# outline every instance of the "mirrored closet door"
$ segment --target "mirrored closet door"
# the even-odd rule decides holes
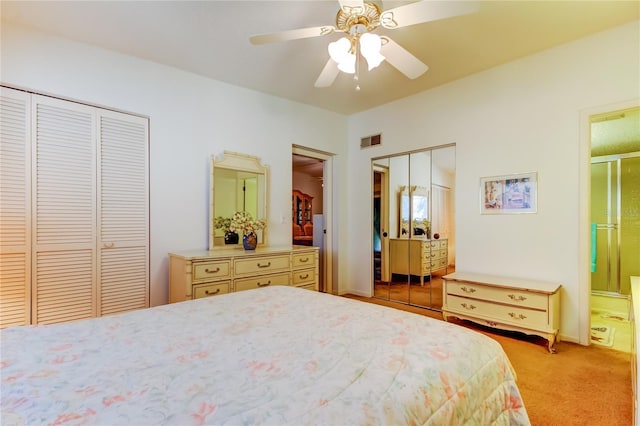
[[[442,294],[441,277],[455,269],[455,249],[453,192],[455,184],[455,145],[372,159],[373,188],[373,296],[379,298],[439,310],[442,305]]]

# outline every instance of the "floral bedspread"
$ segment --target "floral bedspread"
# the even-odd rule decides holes
[[[48,425],[84,424],[117,425],[240,425],[244,424],[285,425],[393,425],[416,424],[445,425],[524,425],[529,423],[509,360],[498,343],[488,337],[462,327],[415,314],[345,298],[284,286],[275,286],[163,306],[106,317],[56,325],[16,327],[1,331],[0,398],[1,424]]]

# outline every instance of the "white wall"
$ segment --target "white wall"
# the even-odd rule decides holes
[[[2,24],[1,83],[149,116],[150,122],[151,299],[154,306],[168,301],[168,253],[187,249],[206,249],[208,245],[209,156],[228,150],[255,155],[271,168],[269,242],[273,244],[291,244],[291,159],[292,143],[338,154],[334,166],[337,176],[343,175],[346,162],[338,160],[344,153],[347,130],[347,117],[208,79],[172,68],[4,23]],[[340,217],[335,217],[335,230],[339,229]]]
[[[583,325],[579,323],[581,296],[589,282],[579,282],[579,197],[581,185],[589,184],[579,180],[581,139],[580,120],[581,110],[640,97],[640,28],[638,21],[543,52],[351,117],[349,123],[348,218],[350,234],[369,235],[371,227],[371,183],[370,158],[394,153],[456,142],[455,204],[456,208],[457,270],[552,281],[562,284],[561,337],[577,342]],[[538,213],[522,215],[479,215],[479,177],[530,171],[538,171]],[[346,291],[369,295],[371,286],[370,268],[351,268]],[[371,262],[371,247],[355,238],[348,248],[349,264],[364,265]],[[360,151],[358,143],[362,136],[383,132],[383,145]]]
[[[371,157],[456,142],[456,204],[457,269],[554,281],[563,284],[561,336],[574,342],[579,334],[579,311],[589,301],[580,299],[590,283],[578,280],[581,273],[579,217],[584,216],[584,177],[581,114],[600,106],[639,98],[640,26],[635,22],[462,79],[450,84],[348,118],[336,114],[221,83],[175,69],[3,23],[0,79],[4,83],[150,116],[151,230],[151,297],[154,305],[167,301],[167,252],[207,247],[209,155],[228,150],[254,154],[271,166],[271,202],[270,243],[290,242],[291,148],[292,143],[338,154],[334,159],[334,214],[339,251],[339,292],[371,293],[371,268],[371,247],[352,235],[371,235]],[[539,178],[538,213],[531,215],[485,216],[479,215],[479,177],[537,170]],[[360,136],[382,132],[384,145],[360,151]]]

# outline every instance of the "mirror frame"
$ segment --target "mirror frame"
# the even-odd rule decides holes
[[[212,155],[210,166],[210,187],[209,226],[209,251],[215,247],[215,228],[214,224],[215,218],[215,181],[214,177],[216,169],[236,170],[234,171],[253,173],[263,176],[264,183],[263,194],[263,204],[260,209],[262,214],[253,219],[263,218],[267,222],[267,226],[262,230],[262,237],[259,241],[259,245],[266,245],[267,243],[269,216],[268,202],[269,198],[269,167],[262,164],[260,158],[253,156],[230,151],[224,151],[222,155],[218,156]],[[217,243],[217,246],[223,246],[224,244]]]

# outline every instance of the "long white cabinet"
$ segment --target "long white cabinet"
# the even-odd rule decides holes
[[[16,325],[53,323],[100,316],[149,306],[148,119],[0,86],[0,283],[0,328]]]
[[[554,347],[559,332],[560,310],[560,284],[547,282],[460,272],[456,272],[443,277],[443,303],[442,312],[445,320],[451,317],[472,321],[487,326],[541,336],[548,340],[548,348],[551,353],[556,352]]]
[[[170,303],[224,294],[230,292],[252,289],[273,285],[291,285],[317,291],[319,282],[319,249],[315,247],[293,245],[280,247],[274,246],[259,247],[255,250],[247,251],[240,246],[214,248],[210,250],[169,253],[170,263]]]

